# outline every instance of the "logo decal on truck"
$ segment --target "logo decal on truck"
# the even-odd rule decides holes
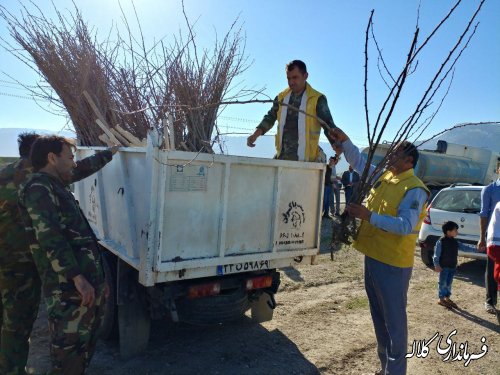
[[[296,202],[292,200],[288,205],[288,209],[283,215],[283,222],[286,224],[291,223],[294,229],[299,229],[305,221],[305,213],[303,207]]]
[[[275,241],[275,246],[286,245],[303,245],[305,233],[300,230],[302,226],[305,221],[305,212],[302,206],[295,201],[291,201],[288,205],[288,209],[282,214],[283,218],[283,223],[288,224],[288,230],[281,231]]]

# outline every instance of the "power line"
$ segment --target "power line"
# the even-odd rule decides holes
[[[12,84],[17,85],[22,85],[18,82],[12,81],[0,80],[0,83]]]
[[[220,128],[227,128],[241,130],[251,131],[252,129],[241,127],[228,125],[226,124],[221,124],[219,122],[217,126]]]
[[[19,98],[32,100],[36,100],[35,99],[31,97],[18,95],[7,93],[0,92],[0,96],[5,96]]]
[[[248,119],[237,117],[223,116],[219,116],[218,119],[247,123],[251,123],[254,124],[258,122],[257,120]],[[252,131],[252,129],[224,124],[218,124],[218,127],[221,128],[239,130],[244,130],[250,132]],[[35,98],[31,97],[13,94],[8,93],[0,92],[0,96],[4,96],[18,98],[35,101]],[[264,135],[267,136],[273,136],[277,133],[271,133],[269,132]],[[226,133],[223,135],[230,134],[240,134],[242,133]],[[3,80],[0,80],[0,82],[11,83]],[[364,145],[361,147],[365,147]],[[355,139],[358,140],[358,138]]]
[[[0,84],[1,83],[13,85],[19,86],[23,88],[39,88],[40,86],[49,88],[51,86],[47,84],[45,85],[26,85],[19,82],[13,81],[0,80]]]
[[[251,123],[258,123],[261,121],[257,120],[249,119],[237,117],[221,116],[220,116],[217,118],[224,120],[240,122]]]
[[[10,89],[18,90],[22,90],[27,91],[27,89],[21,86],[13,86],[10,84],[8,84],[0,83],[0,87]]]

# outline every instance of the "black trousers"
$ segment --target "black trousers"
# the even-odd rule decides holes
[[[498,284],[494,278],[494,266],[495,262],[488,255],[486,265],[485,279],[486,297],[486,303],[496,307],[497,302],[497,298]]]

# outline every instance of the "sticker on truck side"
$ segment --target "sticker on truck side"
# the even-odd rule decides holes
[[[170,166],[169,191],[176,192],[201,191],[207,191],[208,168],[204,166],[182,165],[177,165],[175,166]]]
[[[262,260],[260,261],[252,261],[232,264],[222,265],[217,266],[217,275],[222,275],[241,272],[254,271],[266,269],[271,269],[271,260]]]

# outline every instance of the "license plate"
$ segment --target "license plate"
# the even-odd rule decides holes
[[[222,265],[217,265],[217,275],[222,275],[235,273],[255,271],[266,269],[271,269],[271,260],[262,260],[260,261],[252,261],[232,264]]]

